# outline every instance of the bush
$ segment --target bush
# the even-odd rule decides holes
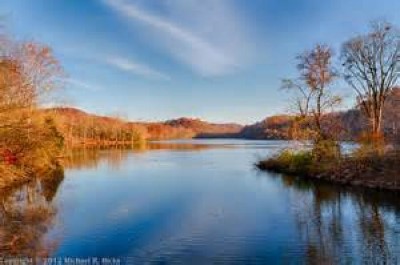
[[[55,170],[58,166],[57,156],[61,153],[63,145],[63,138],[56,128],[52,118],[37,111],[32,111],[26,112],[22,111],[18,111],[7,117],[1,117],[11,126],[0,128],[0,188],[9,185],[11,186],[27,180],[34,176],[45,174],[46,172]]]
[[[335,141],[331,140],[320,140],[316,142],[315,142],[313,146],[312,153],[314,160],[319,161],[317,162],[325,161],[338,160],[341,156],[340,144]]]
[[[301,175],[308,174],[313,167],[313,153],[310,151],[304,151],[284,150],[284,151],[269,159],[260,162],[257,166],[261,169],[271,170],[275,171]]]

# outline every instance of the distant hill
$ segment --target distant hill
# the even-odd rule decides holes
[[[197,138],[232,138],[255,139],[281,139],[285,140],[292,139],[291,130],[295,116],[287,115],[277,115],[268,117],[261,121],[251,125],[243,126],[233,123],[212,123],[193,118],[180,118],[166,121],[156,122],[139,122],[129,121],[116,117],[103,116],[87,113],[81,110],[74,108],[67,107],[65,108],[57,108],[47,109],[43,111],[54,113],[57,119],[59,128],[67,142],[89,143],[108,142],[119,142],[136,141],[137,139],[150,140],[184,139]],[[367,122],[359,110],[355,109],[351,109],[347,111],[332,113],[328,116],[327,125],[334,120],[339,121],[343,129],[341,132],[340,138],[344,140],[349,140],[356,139],[367,127]],[[393,90],[392,94],[387,100],[386,106],[384,112],[384,128],[386,136],[394,139],[398,139],[400,135],[400,87]]]
[[[290,130],[294,117],[289,115],[277,115],[268,117],[261,121],[251,125],[245,126],[240,133],[240,137],[248,139],[268,140],[269,139],[291,139]]]
[[[277,115],[268,117],[261,121],[251,125],[245,126],[240,134],[240,138],[262,140],[288,140],[293,139],[292,134],[293,123],[295,117],[288,115]],[[340,124],[340,135],[336,135],[343,140],[355,140],[361,132],[365,130],[367,124],[360,111],[355,109],[351,109],[346,111],[331,113],[324,118],[323,126],[328,132],[335,123]]]
[[[240,133],[240,137],[248,139],[291,139],[291,128],[294,116],[286,115],[277,115],[268,117],[261,121],[251,125],[245,126]],[[360,110],[356,109],[350,109],[345,111],[332,113],[327,116],[326,124],[329,128],[329,124],[335,120],[341,124],[342,128],[339,138],[345,140],[354,140],[358,138],[363,131],[367,130],[368,122],[362,114]],[[383,126],[386,137],[393,140],[400,141],[400,88],[395,88],[387,99],[384,110],[384,122]]]
[[[65,138],[70,141],[75,141],[79,138],[78,142],[90,142],[90,139],[97,142],[102,141],[128,141],[134,137],[140,137],[144,139],[153,140],[178,139],[187,138],[216,138],[237,137],[242,130],[243,126],[231,123],[224,124],[210,123],[199,119],[183,118],[159,122],[143,122],[127,121],[118,117],[102,116],[94,114],[90,114],[82,110],[70,107],[60,107],[56,108],[45,109],[44,111],[55,114],[61,132],[63,132]]]

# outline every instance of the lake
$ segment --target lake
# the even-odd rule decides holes
[[[373,191],[312,182],[293,177],[258,171],[253,163],[285,147],[288,143],[280,141],[227,140],[195,140],[160,142],[130,148],[105,150],[73,150],[65,161],[65,172],[54,178],[39,179],[2,195],[0,238],[0,254],[10,256],[44,256],[85,259],[89,257],[108,258],[111,263],[187,263],[196,264],[223,263],[267,264],[278,263],[298,264],[317,263],[329,264],[344,263],[400,263],[400,197],[398,193]]]

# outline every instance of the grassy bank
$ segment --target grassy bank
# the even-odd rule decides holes
[[[400,190],[400,151],[392,151],[383,153],[369,152],[358,150],[350,154],[337,157],[331,157],[328,159],[317,159],[312,151],[304,151],[286,150],[276,155],[257,163],[257,167],[262,170],[299,176],[306,178],[317,179],[348,185],[362,186],[370,188],[394,190]]]

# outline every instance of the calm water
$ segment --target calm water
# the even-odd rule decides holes
[[[113,257],[120,258],[121,263],[145,262],[156,263],[180,263],[207,264],[212,262],[231,263],[321,263],[325,264],[348,263],[400,263],[400,195],[394,193],[357,190],[323,184],[315,184],[292,177],[260,172],[252,166],[259,158],[270,155],[284,146],[284,141],[197,140],[191,141],[165,142],[138,147],[133,150],[86,150],[74,151],[66,161],[65,174],[57,177],[38,180],[18,189],[2,195],[0,238],[0,254],[11,256],[94,257]]]

